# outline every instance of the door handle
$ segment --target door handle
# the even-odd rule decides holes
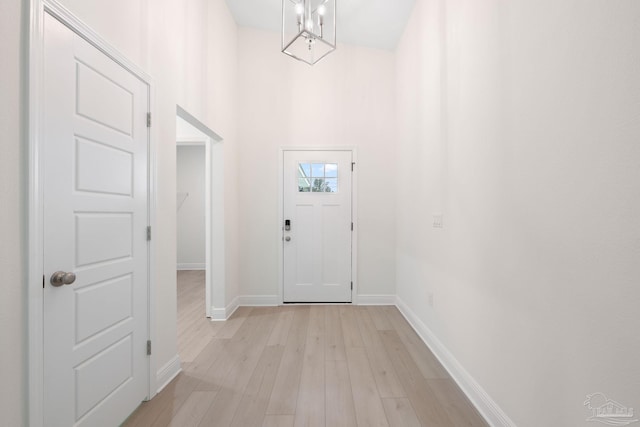
[[[51,276],[50,281],[51,285],[55,287],[59,287],[63,285],[69,285],[75,282],[76,278],[75,274],[71,272],[57,271]]]

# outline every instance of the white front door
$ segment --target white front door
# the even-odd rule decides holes
[[[148,250],[146,236],[148,209],[148,129],[146,124],[149,86],[47,13],[45,17],[44,42],[43,190],[44,198],[43,250],[44,334],[44,426],[115,426],[120,424],[148,395],[148,357],[145,352],[148,335]],[[51,281],[57,271],[61,283],[56,287]]]
[[[284,302],[352,302],[352,296],[352,151],[322,151],[284,151],[283,192],[283,217]]]

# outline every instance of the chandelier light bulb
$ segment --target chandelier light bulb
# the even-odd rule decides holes
[[[336,49],[336,0],[282,0],[282,46],[281,51],[291,57],[311,65],[317,62]]]

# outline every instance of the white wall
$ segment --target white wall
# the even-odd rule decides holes
[[[239,294],[277,295],[278,208],[277,203],[278,147],[290,145],[357,145],[359,157],[359,270],[361,294],[389,294],[395,292],[426,323],[472,376],[519,426],[586,425],[585,394],[600,391],[628,406],[640,407],[639,325],[640,234],[638,186],[640,175],[640,49],[640,4],[635,0],[583,0],[514,2],[454,0],[419,0],[397,54],[343,45],[313,69],[279,54],[279,36],[273,33],[237,28],[223,0],[86,2],[65,0],[65,4],[154,77],[156,114],[154,129],[158,151],[158,238],[156,353],[159,368],[176,354],[175,327],[176,194],[175,105],[179,104],[225,138],[227,303]],[[25,102],[20,89],[27,72],[20,62],[27,22],[17,2],[1,2],[0,7],[0,127],[3,131],[0,176],[0,266],[4,281],[0,310],[0,412],[7,425],[24,425],[26,405],[25,236],[25,142],[20,123]],[[432,212],[444,213],[444,229],[430,227]],[[428,307],[428,293],[434,293],[434,308]],[[236,122],[236,101],[241,112]]]
[[[177,192],[178,196],[177,203],[177,259],[178,269],[205,269],[205,236],[205,186],[206,182],[205,165],[205,146],[177,146]]]
[[[147,51],[148,43],[148,26],[146,22],[148,0],[114,0],[101,2],[80,0],[59,0],[60,3],[70,10],[93,29],[130,60],[146,69],[148,58]]]
[[[144,67],[154,79],[156,116],[153,121],[158,154],[156,243],[157,247],[156,324],[157,342],[154,346],[158,369],[177,355],[176,342],[176,158],[175,142],[176,104],[182,107],[224,138],[225,150],[226,215],[228,219],[226,233],[227,242],[226,273],[230,283],[225,296],[230,299],[238,293],[234,280],[237,276],[237,253],[235,249],[236,171],[235,123],[236,25],[223,0],[197,0],[186,2],[175,0],[125,2],[121,9],[126,13],[111,16],[112,3],[108,2],[97,4],[67,0],[71,9],[92,26],[101,29],[101,35],[121,48]],[[131,19],[138,21],[139,25],[127,25]]]
[[[109,41],[129,40],[132,44],[138,39],[141,46],[126,48],[131,53],[140,52],[140,61],[154,79],[156,116],[154,120],[156,141],[158,151],[157,198],[157,299],[156,303],[157,321],[157,364],[159,368],[176,355],[176,295],[175,291],[176,235],[176,172],[175,127],[176,103],[225,138],[225,181],[230,197],[225,203],[229,220],[226,236],[229,240],[227,258],[227,277],[232,281],[237,270],[234,246],[235,190],[235,101],[234,97],[236,61],[236,26],[223,0],[198,0],[187,2],[172,0],[154,1],[152,5],[146,0],[138,0],[139,7],[129,2],[122,8],[133,11],[112,18],[108,10],[114,6],[108,2],[101,4],[78,2],[78,15],[87,19],[89,24],[102,29],[102,35]],[[140,10],[140,25],[131,27],[124,22],[136,10]],[[232,285],[227,290],[227,298],[233,298],[236,291]],[[132,31],[125,37],[121,36],[123,31]]]
[[[24,205],[26,199],[24,133],[21,122],[25,117],[22,111],[25,105],[21,88],[25,81],[26,75],[21,65],[21,45],[25,35],[22,31],[22,24],[25,20],[21,12],[22,2],[4,2],[0,3],[0,54],[3,64],[0,68],[0,127],[2,134],[0,145],[0,207],[0,269],[3,273],[2,292],[0,299],[0,410],[2,421],[5,425],[20,426],[25,418],[26,403],[26,343],[25,250],[24,229],[26,225]]]
[[[278,156],[280,146],[356,146],[358,155],[358,269],[360,294],[393,294],[395,277],[394,258],[395,236],[394,210],[395,172],[395,150],[393,142],[395,101],[394,92],[394,56],[392,52],[342,45],[313,68],[280,53],[280,37],[277,33],[245,28],[239,28],[239,130],[238,139],[240,144],[239,185],[240,240],[243,266],[241,271],[242,295],[277,295],[281,285],[278,281],[278,250],[281,237],[281,225],[278,216]]]
[[[229,282],[225,296],[230,300],[237,296],[237,235],[235,222],[237,205],[235,123],[236,25],[223,0],[198,0],[187,2],[175,0],[148,1],[86,2],[74,0],[65,0],[61,2],[153,77],[155,118],[152,130],[158,154],[157,207],[158,222],[154,235],[158,247],[156,277],[156,339],[154,353],[158,369],[176,356],[176,169],[175,128],[176,104],[180,105],[224,138],[225,155],[226,239],[226,272]],[[26,134],[21,131],[20,122],[27,119],[22,110],[26,103],[21,87],[28,75],[28,70],[20,60],[22,52],[27,53],[28,16],[20,11],[29,2],[0,2],[0,52],[4,63],[0,70],[0,124],[3,131],[0,177],[0,267],[3,272],[3,295],[0,299],[0,334],[2,345],[0,353],[0,411],[3,423],[17,426],[26,424],[26,263],[25,252],[26,185]]]
[[[398,124],[397,292],[400,299],[431,329],[442,343],[518,426],[583,426],[590,413],[582,406],[587,394],[599,391],[627,406],[640,407],[639,326],[640,284],[640,143],[640,3],[634,0],[581,0],[516,2],[453,0],[418,0],[397,54]],[[431,228],[431,216],[435,211],[444,213],[444,229]],[[428,306],[428,293],[434,293],[434,307]]]

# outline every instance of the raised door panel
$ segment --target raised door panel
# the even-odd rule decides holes
[[[284,302],[351,302],[351,247],[352,243],[351,220],[351,151],[323,151],[284,151],[283,202],[284,220],[290,220],[290,230],[283,230],[284,288]]]
[[[146,344],[148,333],[148,251],[146,237],[148,210],[147,192],[148,134],[146,119],[148,108],[148,85],[48,14],[45,18],[44,141],[44,276],[48,277],[58,270],[76,273],[74,284],[56,287],[47,283],[44,290],[44,408],[45,424],[55,426],[88,426],[95,427],[119,425],[148,394],[148,363]]]

